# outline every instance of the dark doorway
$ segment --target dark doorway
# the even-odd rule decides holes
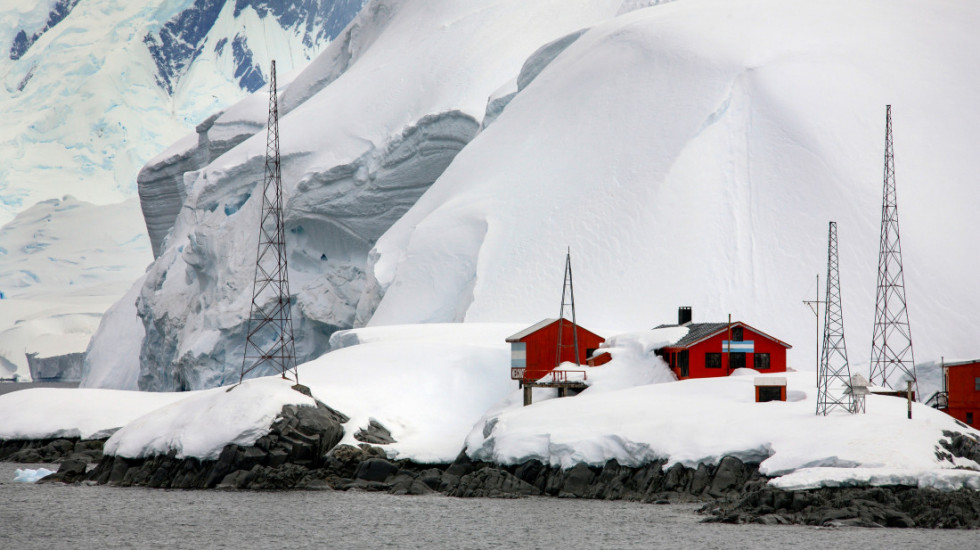
[[[746,364],[746,354],[742,352],[737,352],[733,353],[730,353],[730,364],[729,366],[732,370],[740,368],[745,368]]]
[[[758,401],[761,402],[778,401],[782,401],[781,386],[758,386],[759,397]]]

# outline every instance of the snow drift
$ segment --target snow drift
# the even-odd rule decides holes
[[[627,331],[673,321],[677,305],[693,305],[695,321],[721,321],[729,314],[791,343],[790,366],[814,368],[813,314],[799,302],[815,298],[814,275],[826,273],[827,221],[838,221],[843,304],[852,366],[867,364],[873,319],[880,215],[885,103],[893,103],[898,194],[908,300],[917,360],[979,354],[972,328],[980,324],[980,299],[974,280],[980,261],[971,237],[980,231],[980,192],[974,183],[973,151],[979,144],[980,109],[974,100],[979,87],[980,42],[971,28],[980,11],[974,4],[875,0],[814,2],[690,0],[634,11],[591,28],[556,56],[460,154],[430,190],[376,243],[366,292],[382,298],[369,324],[538,319],[556,309],[565,246],[572,247],[579,321]]]

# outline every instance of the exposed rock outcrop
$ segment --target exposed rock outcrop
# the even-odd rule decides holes
[[[146,486],[158,488],[239,488],[264,489],[306,488],[322,477],[316,473],[324,465],[328,451],[334,448],[343,436],[344,430],[342,424],[349,419],[344,415],[317,401],[317,407],[285,406],[267,434],[261,437],[251,446],[227,445],[216,460],[202,461],[196,458],[177,458],[175,450],[167,455],[144,458],[129,458],[107,455],[85,478],[98,483],[125,486]]]
[[[738,497],[722,504],[707,504],[700,512],[708,514],[707,522],[779,524],[801,524],[822,526],[901,527],[934,528],[980,528],[980,493],[967,489],[946,492],[928,488],[921,489],[903,486],[830,488],[800,491],[785,491],[758,484]]]
[[[89,463],[99,462],[103,458],[102,451],[106,439],[81,440],[77,438],[56,438],[52,439],[16,440],[0,440],[0,461],[24,463],[53,463],[63,461],[73,456],[83,457]]]

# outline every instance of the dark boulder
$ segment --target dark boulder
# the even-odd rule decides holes
[[[395,443],[396,442],[387,428],[375,420],[371,419],[367,428],[361,428],[353,436],[356,440],[370,444],[378,445]]]
[[[370,458],[360,463],[355,473],[355,478],[368,481],[383,482],[389,477],[395,474],[399,470],[398,466],[382,458]]]
[[[38,483],[48,483],[52,482],[73,483],[84,479],[88,464],[87,456],[82,455],[73,455],[61,463],[57,472],[40,479]]]

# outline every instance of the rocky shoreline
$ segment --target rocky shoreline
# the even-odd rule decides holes
[[[965,490],[947,492],[901,486],[828,488],[788,491],[769,487],[757,464],[748,464],[728,455],[715,464],[693,467],[657,461],[638,467],[626,467],[613,460],[600,467],[579,464],[565,471],[533,460],[513,467],[472,461],[462,452],[452,464],[419,464],[406,460],[389,460],[380,445],[392,441],[390,433],[376,422],[355,434],[359,446],[339,445],[347,417],[319,402],[316,407],[286,406],[268,433],[249,447],[227,445],[215,461],[176,457],[176,453],[137,459],[102,454],[102,440],[83,441],[67,439],[0,442],[0,461],[62,462],[58,472],[42,479],[41,483],[60,482],[179,489],[267,490],[350,490],[377,491],[400,495],[442,494],[457,497],[515,498],[529,496],[623,500],[649,503],[702,502],[706,522],[882,527],[980,528],[980,492]],[[944,453],[976,459],[980,458],[980,445],[974,437],[948,432]]]
[[[90,462],[100,462],[103,457],[102,449],[107,438],[85,440],[75,437],[68,438],[29,439],[21,440],[0,440],[0,462],[31,463],[59,463],[75,455]]]

